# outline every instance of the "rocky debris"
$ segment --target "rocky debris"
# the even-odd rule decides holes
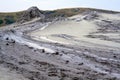
[[[57,64],[53,63],[56,62],[56,56],[53,57],[45,54],[41,53],[41,51],[31,52],[34,51],[28,48],[29,47],[22,45],[18,45],[20,46],[14,47],[15,48],[8,46],[10,47],[6,47],[1,51],[6,51],[5,53],[7,54],[1,53],[0,54],[0,66],[2,65],[6,68],[10,69],[12,71],[17,72],[17,73],[22,75],[29,80],[95,80],[99,79],[103,80],[101,79],[107,80],[106,78],[113,80],[112,79],[114,78],[107,76],[102,76],[102,74],[94,72],[91,70],[86,70],[86,71],[81,68],[80,67],[78,71],[79,73],[78,75],[76,71],[73,71],[72,73],[72,66],[69,70],[69,66],[68,69],[63,69],[65,68],[60,66],[60,65],[65,66],[65,65],[71,65],[71,63],[70,62],[66,60],[66,64],[62,64],[59,62],[58,61],[59,67]],[[68,49],[67,51],[66,49],[66,53],[68,51],[69,53],[73,53],[75,54],[73,50],[72,52]],[[47,57],[48,56],[49,56],[49,58],[50,58],[49,61],[43,59]],[[58,54],[58,52],[55,53],[55,55],[59,55],[60,53],[61,52],[60,50]],[[84,64],[82,63],[77,67],[79,67]],[[9,53],[7,53],[6,49],[7,51],[9,48]],[[14,49],[16,51],[16,55],[14,51]],[[18,44],[16,43],[14,46],[15,46]],[[50,57],[51,57],[52,57],[53,61],[52,59],[51,61],[51,59]],[[56,78],[57,76],[57,79],[52,79],[55,78]],[[18,51],[16,50],[17,48],[18,50]],[[113,64],[115,63],[110,63]],[[91,76],[96,76],[94,77]],[[92,60],[94,60],[93,58]],[[117,80],[116,78],[115,80]],[[65,54],[65,51],[64,52]]]
[[[30,8],[24,12],[18,21],[19,22],[23,23],[24,22],[29,21],[35,18],[39,18],[39,20],[44,19],[46,17],[42,14],[42,10],[41,12],[37,7],[32,7]]]
[[[17,35],[17,32],[15,30],[11,29],[9,30],[5,30],[2,35],[3,35],[2,38],[6,41],[7,41],[6,45],[9,45],[9,43],[15,43],[16,41],[15,40],[10,38],[9,35],[12,34],[16,33]],[[7,34],[8,34],[8,36],[4,36]]]

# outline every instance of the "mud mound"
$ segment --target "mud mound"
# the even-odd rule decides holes
[[[41,13],[43,12],[41,11],[36,7],[32,7],[30,8],[24,12],[18,21],[19,22],[23,22],[30,21],[30,20],[35,18],[44,19],[45,16]]]

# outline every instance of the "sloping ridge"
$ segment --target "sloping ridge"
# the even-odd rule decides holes
[[[40,10],[36,7],[32,7],[27,10],[21,15],[20,19],[18,19],[18,22],[23,22],[30,21],[30,20],[35,18],[44,19],[45,16],[44,16]]]
[[[48,10],[42,11],[44,10],[39,10],[37,7],[33,6],[26,10],[18,12],[4,13],[0,13],[0,26],[3,26],[11,24],[17,22],[21,22],[21,23],[29,21],[35,18],[39,18],[40,20],[44,20],[43,21],[48,19],[48,21],[52,20],[57,17],[68,17],[73,16],[79,14],[81,14],[85,12],[95,11],[99,12],[108,13],[120,13],[120,12],[105,10],[100,9],[88,8],[72,8],[60,9],[54,10],[50,11],[52,10]]]

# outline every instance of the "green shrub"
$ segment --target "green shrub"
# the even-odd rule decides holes
[[[5,24],[11,24],[15,22],[14,17],[12,16],[6,16],[4,20],[5,20]]]
[[[3,20],[0,20],[0,24],[3,24]]]

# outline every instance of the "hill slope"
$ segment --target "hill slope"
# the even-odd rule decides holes
[[[64,9],[60,9],[51,11],[44,11],[40,10],[41,14],[45,15],[46,18],[48,19],[48,18],[63,17],[69,17],[74,15],[83,13],[87,11],[95,11],[107,13],[119,13],[119,12],[104,10],[100,9],[86,8],[68,8]],[[0,26],[3,26],[11,24],[17,21],[21,20],[21,16],[22,18],[25,13],[26,15],[26,11],[29,12],[28,10],[30,9],[30,8],[27,10],[22,11],[18,12],[4,13],[0,13]]]
[[[120,80],[120,13],[109,11],[95,9],[81,8],[65,9],[50,11],[42,11],[34,7],[33,7],[23,12],[17,17],[16,18],[16,22],[20,22],[10,25],[6,27],[0,27],[0,80]]]
[[[20,15],[25,11],[20,11],[22,12],[18,12],[8,13],[0,13],[0,26],[2,26],[14,23],[15,22],[19,19],[17,18],[20,18]]]

